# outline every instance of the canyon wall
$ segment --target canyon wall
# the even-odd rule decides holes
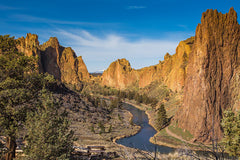
[[[138,75],[135,70],[131,68],[129,61],[128,61],[125,59],[119,59],[116,61],[111,63],[107,70],[104,71],[102,77],[102,84],[108,86],[120,89],[124,89],[130,86],[132,86],[136,83],[138,79]]]
[[[225,109],[230,108],[234,110],[240,110],[240,28],[237,19],[237,14],[232,7],[227,14],[220,13],[216,10],[211,9],[202,14],[201,24],[197,26],[195,36],[179,43],[175,54],[173,55],[166,54],[163,61],[156,65],[136,70],[132,69],[128,61],[120,67],[127,69],[123,72],[115,65],[110,65],[108,69],[104,73],[102,77],[102,83],[105,85],[121,89],[125,89],[132,85],[136,85],[141,88],[142,88],[150,84],[154,81],[158,81],[165,84],[173,91],[184,91],[183,104],[176,115],[175,119],[180,127],[191,132],[195,139],[202,142],[206,142],[211,141],[212,137],[220,139],[222,136],[222,132],[220,124]]]
[[[151,84],[152,82],[157,81],[166,85],[173,91],[184,91],[183,104],[174,118],[182,129],[190,131],[196,140],[204,142],[210,141],[213,136],[212,134],[214,129],[214,138],[222,138],[222,133],[220,123],[225,109],[230,108],[236,110],[240,110],[240,27],[237,21],[237,14],[232,7],[228,13],[224,14],[217,12],[217,10],[208,10],[202,14],[201,24],[197,26],[195,36],[180,42],[176,49],[175,55],[166,54],[163,61],[159,61],[159,64],[152,66],[136,70],[132,68],[129,62],[125,59],[120,59],[110,64],[107,70],[105,70],[101,78],[101,84],[119,89],[126,89],[130,87],[136,87],[143,88]],[[75,84],[80,81],[89,79],[89,74],[86,67],[81,57],[77,57],[73,50],[69,48],[62,47],[56,38],[50,38],[44,45],[39,45],[38,38],[36,35],[28,34],[26,38],[20,38],[18,49],[22,52],[29,56],[34,56],[38,57],[38,64],[40,72],[47,72],[53,75],[58,79],[66,83]]]
[[[194,36],[188,39],[180,42],[176,50],[176,54],[172,55],[167,53],[164,57],[164,61],[159,61],[159,64],[152,66],[136,70],[131,67],[129,62],[125,59],[118,60],[112,63],[107,70],[105,70],[102,76],[102,84],[108,86],[120,89],[127,89],[128,87],[135,86],[142,88],[150,84],[154,81],[159,81],[167,85],[171,89],[175,91],[179,91],[183,88],[187,70],[188,57],[192,49],[192,46],[194,42]]]
[[[185,82],[184,97],[184,103],[177,116],[178,123],[181,128],[189,130],[198,141],[208,141],[212,138],[213,128],[214,130],[214,138],[221,138],[222,134],[220,123],[223,113],[226,108],[238,107],[239,103],[239,81],[240,41],[240,28],[237,19],[237,14],[232,7],[228,13],[224,14],[217,12],[217,10],[207,10],[202,16],[201,23],[197,27],[195,37],[195,41],[193,46],[193,50],[189,56],[189,63],[187,69],[187,77]]]
[[[53,37],[51,37],[48,41],[41,45],[39,45],[38,36],[34,34],[27,34],[26,38],[22,37],[18,39],[19,43],[18,47],[19,51],[24,53],[28,56],[34,56],[38,57],[38,61],[39,69],[40,72],[46,72],[53,75],[56,79],[60,80],[65,83],[72,84],[76,84],[81,81],[90,79],[89,78],[89,74],[86,66],[81,56],[77,57],[74,51],[69,47],[66,48],[60,45],[57,38]]]

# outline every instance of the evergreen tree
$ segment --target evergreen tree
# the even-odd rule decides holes
[[[151,101],[149,97],[145,94],[142,95],[142,100],[144,104],[149,104]]]
[[[94,125],[92,123],[91,129],[92,133],[95,133]]]
[[[0,36],[0,124],[1,128],[0,133],[7,137],[7,141],[6,146],[8,149],[5,159],[10,160],[15,157],[16,141],[16,137],[19,129],[22,125],[26,116],[26,110],[31,99],[34,97],[37,86],[34,86],[33,83],[37,81],[39,76],[35,73],[36,60],[32,57],[28,57],[23,55],[23,54],[18,52],[16,47],[17,43],[13,36],[12,38],[8,35],[4,36]]]
[[[105,100],[102,99],[101,102],[101,107],[104,108],[108,108],[108,106]]]
[[[232,156],[240,156],[240,112],[238,112],[235,116],[234,112],[229,110],[224,112],[224,117],[221,124],[223,128],[224,132],[224,135],[223,142],[226,148],[226,151]]]
[[[60,112],[60,106],[56,103],[54,101],[50,94],[43,90],[41,95],[42,99],[36,111],[28,114],[26,124],[27,133],[26,140],[27,144],[24,150],[27,156],[27,159],[42,160],[68,159],[72,150],[73,142],[73,131],[69,131],[69,126],[70,124],[68,118],[67,112],[65,111]]]
[[[104,124],[100,121],[99,123],[98,121],[98,125],[100,129],[99,135],[100,134],[105,133],[105,128]]]
[[[108,133],[111,133],[112,129],[112,124],[111,124],[108,130]]]
[[[2,160],[5,154],[4,148],[4,144],[0,141],[0,159]]]
[[[110,108],[110,110],[113,110],[115,108],[119,108],[121,106],[122,102],[120,99],[121,98],[113,98],[115,99],[111,99]]]
[[[134,96],[134,100],[139,104],[141,103],[141,95],[140,95],[136,92]]]
[[[165,108],[163,104],[162,103],[158,111],[157,116],[158,129],[160,130],[161,129],[166,125],[168,121]]]
[[[131,100],[134,98],[135,93],[133,91],[129,91],[127,97],[130,101]]]
[[[126,92],[122,91],[120,91],[119,98],[122,99],[126,98]]]
[[[15,156],[16,144],[16,140],[19,130],[23,127],[26,117],[26,112],[33,110],[32,105],[38,97],[39,90],[41,90],[43,86],[49,87],[51,83],[55,83],[53,76],[47,76],[43,74],[39,74],[37,68],[37,59],[33,57],[24,56],[24,54],[18,52],[16,46],[17,42],[13,37],[7,36],[0,36],[0,134],[6,136],[7,140],[6,146],[8,150],[5,156],[5,160],[12,160]]]

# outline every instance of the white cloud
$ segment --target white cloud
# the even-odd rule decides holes
[[[129,10],[136,9],[143,9],[147,7],[145,6],[128,6],[125,8]]]
[[[46,18],[39,17],[23,14],[19,14],[15,15],[10,15],[9,18],[14,20],[15,21],[26,22],[37,23],[54,24],[58,24],[62,25],[60,24],[67,25],[78,25],[93,26],[97,26],[110,25],[113,23],[103,23],[89,22],[73,21],[58,20]],[[0,8],[1,10],[1,5]]]
[[[138,68],[147,66],[155,64],[160,60],[162,60],[167,51],[172,55],[175,51],[178,41],[161,40],[147,39],[142,39],[131,41],[124,37],[114,34],[109,34],[102,37],[95,36],[88,32],[84,30],[77,32],[71,32],[63,30],[58,30],[55,32],[60,41],[60,43],[63,38],[65,43],[66,41],[67,43],[63,45],[69,45],[74,49],[78,56],[82,56],[88,68],[91,72],[94,71],[105,69],[109,66],[109,64],[117,59],[121,58],[125,58],[129,60],[133,68]]]

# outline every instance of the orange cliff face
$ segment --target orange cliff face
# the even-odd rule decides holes
[[[41,45],[39,45],[38,36],[34,34],[27,34],[26,38],[22,37],[17,40],[20,42],[18,46],[19,51],[24,53],[28,56],[37,56],[39,61],[38,60],[39,70],[41,72],[46,72],[53,75],[55,78],[60,80],[65,83],[72,84],[76,84],[81,81],[90,79],[89,78],[89,74],[86,66],[82,59],[82,57],[77,57],[74,51],[69,47],[66,48],[60,45],[57,38],[53,37],[51,37],[48,41]]]
[[[181,41],[177,47],[176,52],[175,54],[171,56],[167,53],[164,57],[164,61],[160,61],[158,65],[143,68],[143,69],[138,70],[140,76],[139,81],[139,87],[142,88],[148,85],[152,82],[157,80],[158,81],[162,82],[168,86],[171,90],[176,91],[180,91],[183,89],[184,83],[186,76],[188,61],[188,57],[192,49],[192,46],[194,42],[194,37],[192,37],[184,41]]]
[[[124,89],[135,84],[138,79],[138,76],[135,70],[131,68],[130,63],[125,59],[119,59],[116,61],[111,63],[108,69],[103,72],[102,79],[102,85],[104,85],[120,89]]]
[[[34,34],[28,33],[26,37],[27,38],[22,37],[18,39],[19,45],[17,46],[18,50],[28,56],[33,56],[38,57],[38,68],[40,72],[43,72],[43,67],[41,61],[41,52],[39,48],[39,45],[38,36]]]
[[[192,49],[193,42],[195,41],[193,37],[180,42],[176,50],[176,54],[172,56],[167,53],[164,58],[164,61],[160,61],[159,64],[153,66],[147,67],[137,70],[132,69],[129,62],[125,59],[118,60],[112,63],[107,70],[103,72],[102,79],[102,84],[108,86],[120,89],[125,89],[129,87],[134,85],[143,88],[150,84],[154,81],[158,81],[166,84],[170,89],[179,91],[182,90],[186,76],[188,60],[188,57]]]
[[[41,51],[42,63],[44,71],[50,74],[54,75],[55,78],[61,80],[61,74],[59,64],[60,64],[60,60],[62,53],[64,49],[59,43],[57,38],[53,37],[52,36],[49,40],[40,46]]]
[[[240,84],[239,78],[240,72],[239,66],[240,62],[240,27],[237,21],[237,14],[232,7],[228,13],[224,14],[217,12],[217,10],[207,10],[202,16],[201,23],[197,26],[193,50],[189,56],[189,63],[187,71],[187,77],[185,82],[184,97],[184,103],[177,115],[177,120],[180,127],[189,130],[194,136],[196,140],[203,141],[209,141],[212,136],[212,130],[214,127],[214,138],[221,138],[222,134],[220,123],[223,115],[223,111],[227,108],[237,107],[239,103],[240,92],[239,88]]]

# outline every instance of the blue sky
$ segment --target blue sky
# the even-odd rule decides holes
[[[26,36],[26,33],[31,33],[38,34],[40,43],[47,41],[51,37],[57,37],[61,45],[66,47],[69,46],[73,48],[78,56],[82,56],[90,72],[98,71],[106,69],[111,62],[119,58],[125,58],[129,60],[133,68],[140,68],[151,65],[157,64],[159,60],[163,60],[164,55],[168,52],[174,55],[177,44],[181,41],[194,35],[197,24],[200,23],[202,13],[211,8],[219,11],[225,13],[232,7],[240,14],[240,0],[203,0],[199,1],[191,0],[95,0],[69,0],[65,1],[59,0],[43,0],[39,1],[33,0],[0,0],[0,35],[9,34],[16,37]]]

